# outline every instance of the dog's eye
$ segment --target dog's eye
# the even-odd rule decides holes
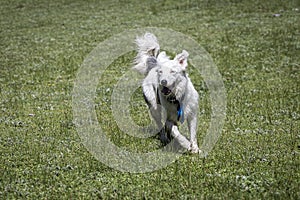
[[[158,74],[159,72],[161,75],[162,71],[163,70],[158,70]]]
[[[170,73],[176,73],[176,71],[175,70],[171,70]]]

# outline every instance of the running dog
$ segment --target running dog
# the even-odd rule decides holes
[[[166,54],[166,52],[160,52],[160,47],[157,38],[152,33],[147,33],[135,40],[138,47],[138,53],[135,59],[135,65],[133,68],[145,76],[142,85],[144,99],[148,105],[151,115],[155,121],[160,130],[160,138],[163,143],[167,145],[173,137],[183,147],[193,153],[199,153],[196,134],[197,128],[198,94],[193,85],[186,72],[188,65],[188,52],[184,50],[173,59],[170,59]],[[190,141],[178,131],[178,125],[184,122],[186,119],[190,135]],[[165,111],[166,119],[165,123],[162,122],[163,111]]]

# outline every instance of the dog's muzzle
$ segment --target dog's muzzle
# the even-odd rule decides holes
[[[168,96],[171,92],[172,91],[168,88],[164,86],[163,85],[161,92],[163,94],[166,96]]]
[[[167,96],[171,94],[172,90],[172,88],[175,86],[173,85],[167,87],[168,83],[167,80],[164,79],[160,81],[161,87],[162,87],[161,92],[162,94],[163,92],[163,95]]]

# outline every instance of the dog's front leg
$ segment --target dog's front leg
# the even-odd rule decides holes
[[[146,99],[154,110],[158,109],[157,108],[157,97],[158,99],[157,94],[157,76],[156,69],[154,68],[152,68],[149,72],[147,76],[145,78],[142,84],[142,87],[144,95]]]
[[[180,133],[177,126],[175,125],[172,126],[172,131],[171,133],[174,138],[178,141],[180,145],[186,149],[188,149],[189,151],[191,144],[189,140],[188,142],[188,139],[184,136],[181,134]]]
[[[190,138],[191,142],[190,151],[193,153],[197,153],[199,152],[199,148],[198,148],[196,131],[197,129],[197,118],[196,116],[192,116],[188,118],[187,121],[190,134]],[[197,115],[197,113],[194,113],[194,115]]]
[[[153,87],[153,85],[145,84],[143,84],[143,93],[145,98],[148,102],[149,103],[149,107],[155,109],[153,110],[157,110],[157,98],[155,90]]]
[[[161,112],[161,107],[160,105],[156,107],[158,108],[154,109],[153,107],[148,108],[150,109],[150,113],[156,124],[159,132],[160,131],[163,129],[163,126],[161,114],[162,110]]]

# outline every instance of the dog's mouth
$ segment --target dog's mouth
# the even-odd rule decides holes
[[[171,90],[167,87],[163,86],[161,92],[166,96],[168,96],[171,92]]]

